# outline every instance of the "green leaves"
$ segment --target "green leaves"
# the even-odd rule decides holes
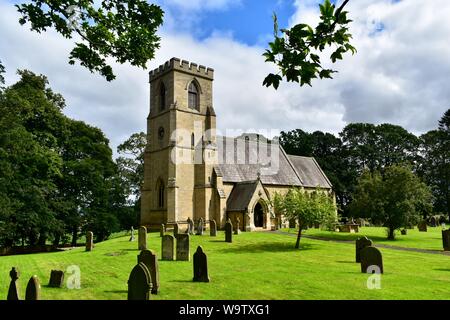
[[[159,47],[160,38],[156,34],[157,30],[162,23],[164,13],[160,7],[143,0],[104,0],[99,5],[90,0],[79,1],[75,0],[62,1],[58,0],[33,0],[28,4],[16,5],[21,16],[19,23],[23,25],[30,22],[32,31],[40,32],[45,31],[49,28],[53,28],[65,38],[71,38],[75,35],[81,38],[81,42],[77,42],[69,57],[69,64],[73,65],[78,62],[92,72],[100,73],[108,81],[112,81],[115,77],[112,67],[106,62],[109,57],[122,64],[128,62],[132,65],[145,68],[148,61],[154,58],[155,52]]]
[[[311,86],[311,81],[316,78],[332,78],[332,74],[338,71],[322,68],[320,52],[324,51],[328,47],[333,46],[337,47],[330,56],[330,60],[334,63],[338,60],[342,60],[345,53],[350,52],[355,55],[356,50],[349,42],[352,37],[347,26],[352,21],[347,18],[348,12],[342,10],[349,0],[344,1],[342,5],[335,12],[335,7],[329,0],[325,0],[323,4],[320,5],[321,21],[315,29],[305,23],[298,24],[288,30],[284,29],[281,30],[282,36],[278,36],[278,32],[275,33],[273,41],[269,43],[269,49],[262,55],[266,58],[266,62],[274,63],[280,71],[281,76],[276,77],[273,73],[269,74],[262,83],[268,87],[272,86],[277,89],[281,81],[285,78],[287,82],[297,82],[302,86],[307,85]],[[276,16],[274,14],[274,28],[278,29],[278,24]]]

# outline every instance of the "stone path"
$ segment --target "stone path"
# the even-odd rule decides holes
[[[430,254],[439,254],[443,255],[450,256],[450,251],[433,250],[427,249],[412,248],[395,246],[382,244],[374,244],[375,247],[403,251],[416,252]],[[334,242],[338,243],[353,244],[356,242],[352,240],[339,240],[322,237],[306,235],[302,235],[302,237],[315,240]],[[281,231],[267,231],[270,232],[280,234],[293,236],[297,236],[297,233],[292,233]]]

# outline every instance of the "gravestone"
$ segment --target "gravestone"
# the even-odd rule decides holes
[[[41,289],[40,282],[37,276],[35,275],[31,277],[27,285],[26,289],[26,293],[25,300],[40,300],[40,293]]]
[[[236,235],[240,234],[240,220],[238,216],[236,219],[236,226],[234,232],[235,236]]]
[[[49,282],[48,286],[51,287],[58,288],[62,288],[64,283],[64,272],[60,270],[51,270],[51,273]]]
[[[232,242],[233,226],[230,220],[228,220],[225,225],[225,242],[233,243]]]
[[[176,238],[176,260],[179,261],[190,261],[190,257],[189,238],[189,234],[178,234]]]
[[[204,229],[204,223],[203,218],[200,218],[198,222],[197,229],[197,233],[195,234],[199,235],[203,235]]]
[[[18,281],[20,274],[18,270],[14,267],[13,266],[9,274],[11,279],[9,287],[7,296],[7,300],[20,300],[19,298],[19,294]]]
[[[443,244],[444,251],[450,251],[450,229],[446,230],[442,230],[442,234]]]
[[[380,271],[380,273],[383,273],[383,265],[381,252],[376,248],[372,246],[368,246],[368,247],[363,248],[360,253],[361,265],[361,272],[363,273],[367,273],[368,268],[374,266],[378,267]]]
[[[366,237],[362,237],[364,238],[358,238],[355,243],[355,260],[357,263],[361,262],[360,258],[360,254],[361,250],[365,248],[365,247],[372,246],[372,241]]]
[[[144,263],[150,273],[152,285],[152,288],[151,293],[154,294],[158,294],[160,281],[159,280],[159,271],[158,260],[156,255],[153,251],[149,250],[143,250],[138,256],[138,264],[140,263]]]
[[[161,224],[160,229],[160,237],[163,237],[165,232],[165,225],[163,224]]]
[[[320,229],[320,223],[316,222],[314,224],[314,228],[316,229]]]
[[[188,227],[187,232],[189,235],[193,235],[194,233],[194,222],[189,216],[187,220]]]
[[[88,251],[92,251],[94,243],[93,245],[93,232],[89,231],[86,234],[86,246],[85,250]]]
[[[215,220],[210,220],[210,236],[214,237],[217,236],[217,226]]]
[[[144,263],[138,263],[132,270],[129,277],[128,282],[128,300],[150,300],[150,292],[152,288],[151,280],[151,276],[149,271]]]
[[[438,225],[438,219],[434,216],[433,215],[430,219],[430,226],[433,227],[437,227]]]
[[[147,249],[147,231],[146,227],[142,226],[139,228],[138,235],[138,249],[142,251]]]
[[[171,235],[164,235],[162,239],[162,260],[173,261],[174,259],[174,246],[175,238]]]
[[[179,232],[179,227],[178,223],[175,223],[173,231],[174,236],[177,237],[177,236]]]
[[[193,258],[193,264],[194,274],[193,281],[196,282],[208,282],[210,281],[208,273],[207,261],[207,257],[203,250],[201,246],[198,246],[196,253],[194,253]]]
[[[419,232],[427,232],[427,225],[426,221],[422,221],[418,224],[418,228]]]
[[[131,236],[129,240],[130,241],[134,241],[135,240],[134,233],[134,229],[132,225],[130,232],[131,234]]]
[[[402,229],[401,231],[401,235],[407,235],[407,229]]]

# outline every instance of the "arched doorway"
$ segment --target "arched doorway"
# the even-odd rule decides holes
[[[256,228],[260,228],[264,227],[264,211],[262,205],[259,203],[257,203],[254,209],[254,224]]]

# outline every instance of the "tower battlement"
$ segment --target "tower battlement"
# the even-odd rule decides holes
[[[210,68],[191,62],[174,57],[157,68],[149,72],[149,78],[150,82],[158,78],[164,74],[172,70],[176,70],[194,75],[195,76],[201,77],[213,80],[214,76],[214,69]]]

